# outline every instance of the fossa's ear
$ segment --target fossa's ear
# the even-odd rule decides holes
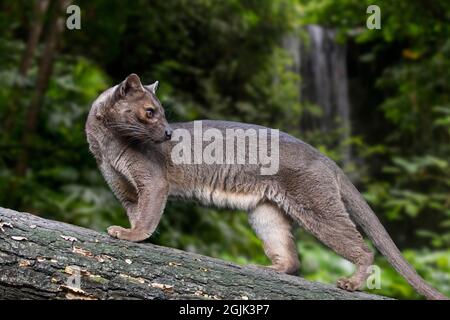
[[[137,91],[144,91],[144,89],[141,83],[140,79],[136,74],[132,73],[121,83],[119,85],[116,90],[116,96],[120,98],[122,98],[131,93]]]
[[[158,87],[159,83],[159,81],[155,81],[154,83],[146,86],[146,88],[147,88],[154,94],[156,94],[156,91]]]

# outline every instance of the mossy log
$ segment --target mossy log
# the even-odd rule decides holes
[[[192,253],[146,243],[132,243],[111,238],[106,234],[64,223],[44,219],[31,214],[0,208],[0,299],[385,299],[383,297],[360,292],[350,293],[330,285],[308,281],[299,277],[285,275],[272,271],[254,267],[247,267]]]

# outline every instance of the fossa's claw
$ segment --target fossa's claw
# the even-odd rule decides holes
[[[147,234],[138,230],[128,229],[118,226],[110,226],[107,230],[109,235],[115,238],[117,238],[122,240],[126,240],[135,242],[142,241],[148,238],[150,235]]]
[[[350,278],[342,278],[337,281],[337,287],[338,287],[344,290],[352,292],[360,289],[360,284]]]

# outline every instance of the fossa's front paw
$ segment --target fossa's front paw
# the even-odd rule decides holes
[[[361,285],[359,282],[351,278],[342,278],[337,281],[337,287],[338,287],[344,290],[352,292],[360,289]]]
[[[133,229],[128,229],[118,226],[109,226],[107,230],[109,235],[116,238],[124,240],[126,240],[134,242],[142,241],[148,238],[150,235],[146,233],[139,230]]]

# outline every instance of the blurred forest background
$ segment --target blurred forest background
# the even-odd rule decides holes
[[[310,143],[340,164],[360,189],[407,258],[429,282],[449,296],[450,288],[450,2],[421,0],[374,1],[360,0],[222,0],[154,0],[150,1],[86,0],[3,0],[0,6],[0,205],[103,231],[111,224],[128,225],[126,215],[104,182],[88,149],[84,132],[84,123],[92,102],[101,91],[121,81],[130,73],[137,72],[145,83],[160,80],[159,97],[166,109],[169,121],[185,121],[204,118],[233,120],[255,123],[281,129]],[[249,227],[244,213],[200,207],[194,203],[171,202],[167,208],[160,225],[150,242],[196,252],[240,263],[267,263],[260,242]],[[300,274],[306,278],[331,283],[350,273],[353,266],[298,229],[297,238],[302,268]],[[382,288],[373,292],[401,298],[419,298],[379,255],[375,261],[382,269]],[[81,30],[67,30],[65,8],[72,3],[81,7]],[[381,9],[381,30],[366,29],[367,6],[376,3]]]

